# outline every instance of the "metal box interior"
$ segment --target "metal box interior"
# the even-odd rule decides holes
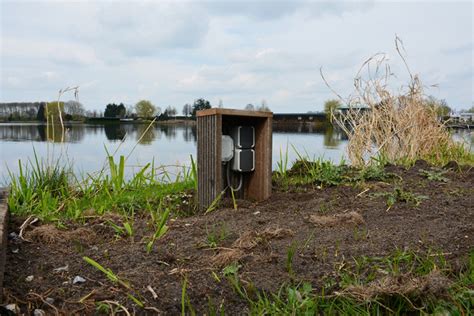
[[[261,201],[270,197],[271,193],[272,149],[272,112],[251,111],[217,108],[197,111],[197,136],[198,200],[199,206],[203,209],[207,208],[221,193],[225,188],[226,183],[224,170],[221,159],[222,135],[229,135],[236,126],[253,126],[255,130],[255,171],[242,173],[243,179],[243,188],[235,194],[239,198],[257,201]]]

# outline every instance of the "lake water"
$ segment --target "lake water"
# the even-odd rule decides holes
[[[177,169],[172,166],[190,165],[190,155],[196,156],[196,128],[193,124],[157,125],[152,127],[145,133],[148,126],[139,124],[109,124],[105,125],[89,124],[75,124],[67,125],[64,135],[57,125],[54,130],[43,124],[9,123],[2,123],[0,127],[0,183],[5,183],[8,176],[8,170],[18,172],[18,160],[26,161],[34,159],[34,152],[39,157],[46,159],[58,158],[72,162],[76,174],[84,174],[100,170],[104,165],[107,152],[112,153],[116,152],[116,158],[121,155],[128,156],[126,165],[128,174],[136,172],[138,168],[154,160],[155,165],[163,165],[170,166],[170,170]],[[284,128],[274,127],[273,140],[273,168],[275,169],[280,156],[280,150],[284,155],[288,147],[289,162],[294,161],[297,157],[294,147],[301,153],[306,153],[311,157],[323,157],[339,163],[344,154],[346,142],[341,134],[331,129],[316,129],[304,124]]]
[[[176,166],[190,165],[190,155],[196,156],[196,127],[192,124],[155,125],[145,132],[148,126],[140,124],[109,124],[105,125],[91,124],[73,124],[67,125],[64,135],[57,126],[54,130],[41,123],[1,123],[0,128],[0,184],[8,183],[8,171],[17,172],[20,158],[23,162],[34,159],[34,152],[43,159],[60,159],[71,162],[77,175],[94,172],[100,170],[106,162],[107,151],[117,157],[121,155],[128,156],[126,165],[128,175],[138,171],[140,167],[154,160],[155,166],[164,165],[172,172],[176,172]],[[275,169],[280,158],[280,151],[284,156],[288,147],[289,164],[296,159],[297,155],[293,147],[299,152],[312,157],[321,157],[337,162],[344,158],[347,141],[342,134],[333,129],[317,129],[307,125],[300,124],[284,128],[275,126],[273,134],[273,168]],[[457,131],[454,137],[458,139],[463,138],[472,144],[474,133],[467,131]]]

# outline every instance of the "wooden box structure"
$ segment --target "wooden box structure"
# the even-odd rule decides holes
[[[226,188],[226,182],[225,171],[221,160],[222,136],[228,134],[233,127],[242,126],[253,126],[255,131],[255,170],[247,173],[242,173],[243,180],[242,189],[236,192],[237,197],[257,201],[263,201],[271,196],[272,156],[272,112],[249,111],[219,108],[213,108],[197,112],[197,145],[198,193],[198,202],[201,209],[207,209]]]

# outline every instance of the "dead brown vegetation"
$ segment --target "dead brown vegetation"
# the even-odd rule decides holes
[[[46,243],[47,244],[65,242],[78,241],[83,243],[87,243],[95,239],[96,235],[94,231],[88,228],[80,227],[71,231],[67,231],[61,230],[51,224],[46,224],[34,228],[31,232],[28,232],[26,236],[27,238],[36,242]]]
[[[418,76],[412,74],[404,57],[404,50],[402,41],[396,36],[395,43],[396,51],[406,67],[409,77],[408,85],[395,89],[391,88],[390,81],[396,76],[392,73],[386,54],[376,54],[365,61],[354,79],[355,92],[347,98],[343,98],[336,93],[341,100],[349,109],[343,112],[332,113],[333,121],[348,135],[349,141],[347,149],[349,158],[353,165],[362,166],[370,162],[368,158],[380,155],[390,162],[413,161],[417,159],[446,160],[442,155],[447,155],[456,158],[456,154],[463,153],[463,146],[454,141],[443,123],[440,123],[435,110],[427,105],[424,87]],[[324,81],[330,87],[321,72]]]
[[[326,227],[330,227],[346,225],[360,225],[365,224],[364,218],[358,213],[352,210],[351,212],[333,215],[334,216],[318,215],[312,215],[309,217],[309,221],[314,224],[320,226]]]
[[[290,229],[277,228],[266,227],[263,231],[259,232],[255,231],[247,231],[241,234],[239,238],[234,241],[231,248],[226,248],[222,249],[219,253],[212,258],[212,265],[222,267],[234,262],[241,260],[246,254],[244,250],[250,250],[257,246],[258,244],[271,239],[278,239],[294,235],[294,232]]]
[[[410,297],[427,295],[442,296],[447,293],[448,290],[452,283],[447,277],[441,274],[439,270],[435,270],[427,275],[416,277],[410,274],[395,276],[387,276],[381,279],[373,281],[366,285],[348,286],[344,291],[337,293],[353,297],[361,301],[371,300],[381,296],[397,295]]]

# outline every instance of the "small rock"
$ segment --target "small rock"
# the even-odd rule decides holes
[[[16,248],[14,248],[10,251],[14,254],[18,254],[19,253],[19,249],[17,246]]]
[[[73,284],[82,283],[86,282],[86,278],[85,280],[84,278],[80,276],[76,276],[73,280]]]
[[[68,265],[65,265],[65,266],[57,268],[52,271],[56,272],[67,272],[68,270]]]
[[[26,277],[25,280],[26,282],[30,282],[33,281],[34,277],[33,275],[30,275]]]
[[[44,310],[40,309],[35,309],[33,313],[34,316],[45,316],[46,314]]]
[[[48,297],[45,299],[46,302],[52,305],[52,303],[53,305],[55,301],[54,298]]]
[[[260,211],[257,211],[253,213],[253,215],[257,215],[260,214]]]
[[[96,247],[95,245],[91,247],[91,250],[96,251],[98,251],[99,250],[97,246]]]

